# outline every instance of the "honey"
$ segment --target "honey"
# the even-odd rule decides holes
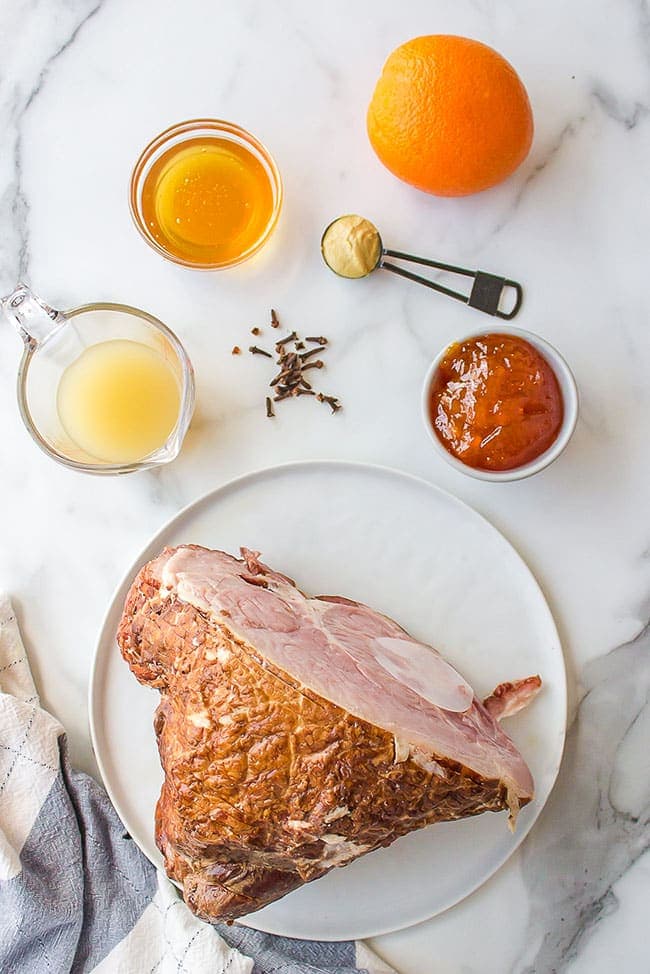
[[[144,178],[141,200],[142,219],[148,233],[172,258],[200,266],[220,266],[235,262],[248,253],[263,237],[273,218],[275,203],[273,186],[267,168],[246,146],[232,139],[211,135],[198,135],[171,146],[156,159]]]
[[[89,346],[63,372],[57,389],[57,410],[63,428],[77,446],[95,459],[107,463],[130,463],[138,461],[164,446],[180,416],[180,389],[176,374],[169,362],[155,349],[140,342],[123,339],[114,339]]]

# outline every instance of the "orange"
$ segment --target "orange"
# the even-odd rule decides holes
[[[504,180],[522,163],[530,149],[533,133],[532,112],[525,88],[513,67],[495,50],[475,40],[453,35],[431,35],[415,38],[395,49],[388,57],[368,108],[367,127],[371,144],[382,163],[399,178],[424,191],[442,196],[460,196],[482,191]]]

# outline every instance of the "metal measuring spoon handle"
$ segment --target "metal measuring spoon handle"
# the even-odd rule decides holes
[[[512,320],[521,308],[523,297],[523,288],[518,282],[481,271],[476,271],[383,248],[377,267],[384,269],[461,301],[478,310],[505,320]],[[473,284],[469,295],[461,293],[413,273],[396,265],[385,261],[385,256],[472,278]],[[513,289],[515,293],[515,301],[510,311],[506,312],[499,309],[499,305],[506,289]]]

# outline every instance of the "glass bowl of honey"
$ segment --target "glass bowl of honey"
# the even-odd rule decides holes
[[[250,258],[266,243],[276,226],[282,205],[283,189],[279,170],[268,149],[253,135],[234,123],[213,119],[194,119],[174,125],[155,137],[144,149],[133,170],[130,186],[130,208],[136,227],[150,246],[166,258],[184,266],[199,269],[225,269]]]

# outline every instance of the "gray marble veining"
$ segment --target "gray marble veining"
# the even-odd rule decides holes
[[[650,9],[647,2],[496,0],[413,0],[401,6],[387,0],[331,0],[326,4],[144,0],[3,0],[0,11],[3,54],[0,69],[0,285],[6,293],[22,275],[49,302],[63,308],[98,298],[130,302],[152,311],[178,330],[197,366],[199,413],[180,459],[166,471],[100,482],[57,467],[34,449],[16,413],[14,381],[21,343],[3,322],[0,332],[0,587],[12,594],[45,704],[67,725],[74,761],[92,771],[84,700],[93,645],[108,600],[123,571],[165,519],[202,492],[247,470],[299,457],[347,457],[403,467],[449,489],[489,517],[528,559],[556,614],[575,690],[565,760],[552,798],[526,844],[490,882],[452,911],[411,930],[377,939],[374,947],[403,974],[598,974],[650,970],[646,909],[650,886],[649,830],[650,644],[646,629],[650,588],[647,417],[650,413],[647,264],[650,233]],[[443,344],[478,326],[472,312],[383,274],[358,283],[337,281],[322,266],[317,245],[324,225],[346,210],[370,216],[394,247],[506,273],[524,282],[527,297],[518,322],[556,344],[575,368],[583,417],[562,460],[537,478],[501,488],[470,482],[433,457],[419,419],[419,387],[429,361]],[[389,50],[408,37],[431,32],[462,33],[490,43],[511,60],[528,86],[537,125],[532,154],[513,179],[487,193],[461,200],[433,199],[402,185],[380,166],[367,143],[363,119],[374,81]],[[146,248],[131,226],[125,197],[130,167],[145,142],[168,124],[200,114],[231,118],[259,134],[279,159],[287,200],[276,237],[259,259],[221,275],[197,275],[166,264]],[[329,383],[346,405],[335,419],[301,401],[270,424],[264,417],[261,364],[229,354],[276,305],[286,323],[325,332],[332,338]]]
[[[636,639],[587,664],[580,677],[584,694],[567,739],[565,754],[557,784],[535,830],[524,845],[522,871],[530,899],[531,918],[527,938],[537,949],[513,969],[524,974],[567,971],[596,926],[619,907],[613,886],[650,847],[650,760],[648,747],[650,728],[650,627],[646,626]]]
[[[22,161],[23,157],[22,120],[43,89],[51,66],[75,41],[86,22],[97,13],[101,5],[87,0],[77,0],[70,4],[53,4],[49,14],[34,3],[24,0],[18,3],[6,5],[4,15],[0,14],[0,21],[5,42],[4,70],[0,78],[0,124],[4,133],[1,165],[4,177],[0,205],[0,219],[3,229],[0,245],[0,288],[10,290],[14,283],[29,273],[29,203],[22,187]]]

